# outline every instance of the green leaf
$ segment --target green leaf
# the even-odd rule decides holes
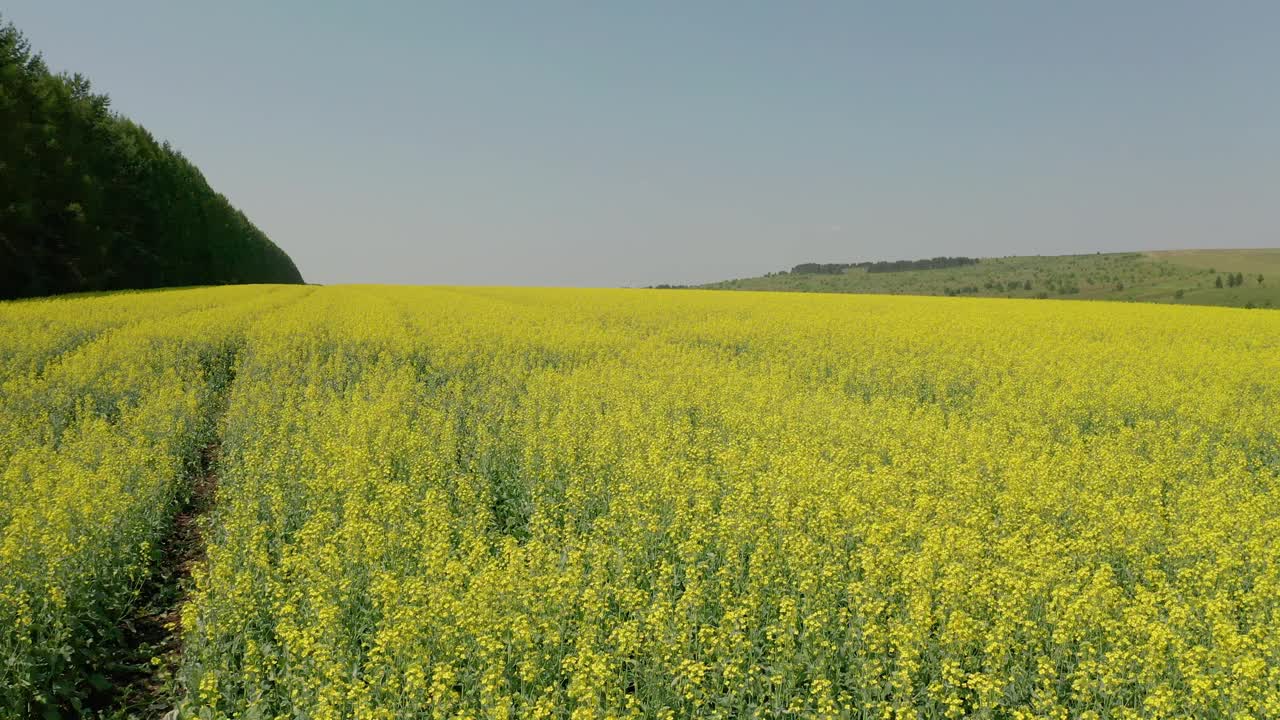
[[[111,687],[111,683],[101,673],[94,673],[89,676],[88,679],[89,684],[97,690],[104,691]]]

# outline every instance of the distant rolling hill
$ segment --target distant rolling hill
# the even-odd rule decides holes
[[[1246,250],[1185,250],[1052,256],[1015,256],[979,259],[968,264],[931,269],[883,270],[909,263],[880,263],[878,267],[805,264],[788,271],[698,286],[709,289],[845,293],[857,293],[1108,300],[1266,308],[1280,308],[1280,249],[1250,249]]]

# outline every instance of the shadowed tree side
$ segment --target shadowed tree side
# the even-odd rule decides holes
[[[196,167],[167,143],[160,143],[141,126],[111,111],[108,96],[93,93],[86,77],[53,74],[15,26],[0,24],[0,299],[89,291],[243,283],[301,283],[302,277],[291,259],[223,196],[212,189]]]

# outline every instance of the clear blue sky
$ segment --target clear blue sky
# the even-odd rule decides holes
[[[56,70],[82,71],[124,112],[188,154],[210,180],[290,254],[311,282],[620,285],[706,281],[763,273],[800,262],[1193,247],[1280,246],[1280,2],[565,2],[457,3],[222,0],[216,2],[8,0],[2,9]]]

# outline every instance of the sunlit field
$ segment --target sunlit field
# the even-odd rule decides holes
[[[199,448],[217,446],[217,498],[203,522],[206,547],[180,608],[181,657],[174,691],[181,718],[1097,718],[1280,717],[1280,313],[1217,308],[1030,300],[631,290],[246,286],[0,304],[0,717],[25,715],[85,688],[136,597],[174,513],[190,492],[190,467]]]

